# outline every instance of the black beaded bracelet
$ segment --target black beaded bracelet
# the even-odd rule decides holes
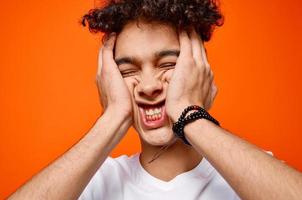
[[[217,125],[220,126],[219,122],[210,115],[206,110],[201,107],[196,105],[192,105],[192,106],[187,107],[182,113],[177,122],[173,123],[172,129],[174,133],[178,138],[182,139],[185,144],[192,146],[187,140],[184,135],[184,126],[198,119],[202,119],[203,118],[211,121]],[[189,116],[186,117],[187,113],[193,110],[197,110],[189,115]]]

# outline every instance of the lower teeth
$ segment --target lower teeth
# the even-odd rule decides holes
[[[146,116],[147,121],[155,121],[161,118],[161,116]]]

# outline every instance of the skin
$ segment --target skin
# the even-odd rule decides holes
[[[122,74],[131,96],[133,112],[133,125],[139,134],[142,152],[140,158],[143,167],[152,175],[162,180],[168,181],[172,179],[177,175],[193,168],[201,161],[202,156],[195,151],[195,149],[184,144],[180,140],[176,140],[172,128],[171,122],[167,120],[164,126],[156,129],[145,129],[139,119],[140,117],[138,106],[140,103],[149,104],[155,104],[166,99],[169,82],[171,78],[177,61],[178,55],[174,53],[163,56],[158,56],[159,52],[163,52],[167,51],[180,53],[179,38],[175,29],[169,26],[156,23],[148,24],[140,22],[139,27],[134,23],[130,23],[126,25],[121,33],[117,36],[115,48],[115,57],[118,67]],[[171,146],[152,163],[148,163],[161,147],[161,145],[171,144]],[[174,96],[175,100],[178,101],[177,97]],[[161,37],[166,34],[168,37]],[[161,170],[164,168],[169,170]]]
[[[100,94],[102,106],[106,109],[93,127],[79,142],[17,190],[9,199],[77,199],[96,171],[102,164],[111,151],[118,143],[131,125],[135,127],[141,139],[142,147],[142,153],[140,159],[143,167],[152,175],[164,181],[169,181],[179,174],[191,169],[197,165],[203,157],[207,158],[211,163],[229,183],[242,199],[301,199],[302,193],[302,174],[254,146],[223,129],[204,119],[197,120],[185,127],[185,135],[193,147],[186,146],[179,140],[175,140],[171,130],[171,122],[176,121],[183,109],[192,104],[200,105],[208,110],[211,106],[217,93],[217,89],[213,81],[213,74],[207,60],[202,42],[194,30],[177,32],[170,26],[156,23],[148,24],[141,22],[140,28],[133,23],[129,23],[118,36],[112,35],[106,41],[99,54],[99,66],[96,79]],[[139,120],[138,103],[143,101],[149,103],[158,101],[165,99],[166,110],[169,120],[164,126],[153,130],[144,129]],[[155,61],[154,56],[156,51],[161,51],[167,48],[181,51],[179,56],[169,56]],[[132,74],[125,75],[125,67],[134,67],[133,65],[116,63],[121,57],[134,57],[137,61]],[[167,151],[150,164],[148,162],[161,146],[171,144]],[[176,63],[168,67],[161,67],[161,62]]]

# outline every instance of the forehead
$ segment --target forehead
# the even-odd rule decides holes
[[[115,57],[121,57],[128,56],[142,58],[146,59],[153,56],[157,52],[162,50],[175,49],[179,49],[179,45],[178,36],[176,30],[172,26],[164,24],[156,23],[147,23],[140,21],[139,23],[135,22],[131,22],[126,25],[118,36],[116,41],[115,52]]]

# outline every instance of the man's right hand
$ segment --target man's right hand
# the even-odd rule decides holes
[[[63,155],[58,158],[33,177],[27,182],[15,191],[8,199],[12,200],[39,199],[73,199],[78,199],[81,194],[93,176],[106,159],[112,150],[119,142],[125,134],[132,123],[132,112],[131,95],[127,87],[113,58],[113,49],[115,41],[115,35],[106,40],[106,41],[99,54],[99,62],[98,71],[96,79],[100,94],[102,94],[101,98],[101,102],[105,111],[86,135]]]
[[[98,60],[98,69],[96,79],[96,81],[102,106],[105,111],[109,110],[113,112],[126,118],[132,118],[132,106],[130,93],[126,84],[119,70],[117,65],[114,60],[113,55],[113,51],[116,39],[116,35],[117,34],[113,33],[105,40],[104,44],[100,50]]]

